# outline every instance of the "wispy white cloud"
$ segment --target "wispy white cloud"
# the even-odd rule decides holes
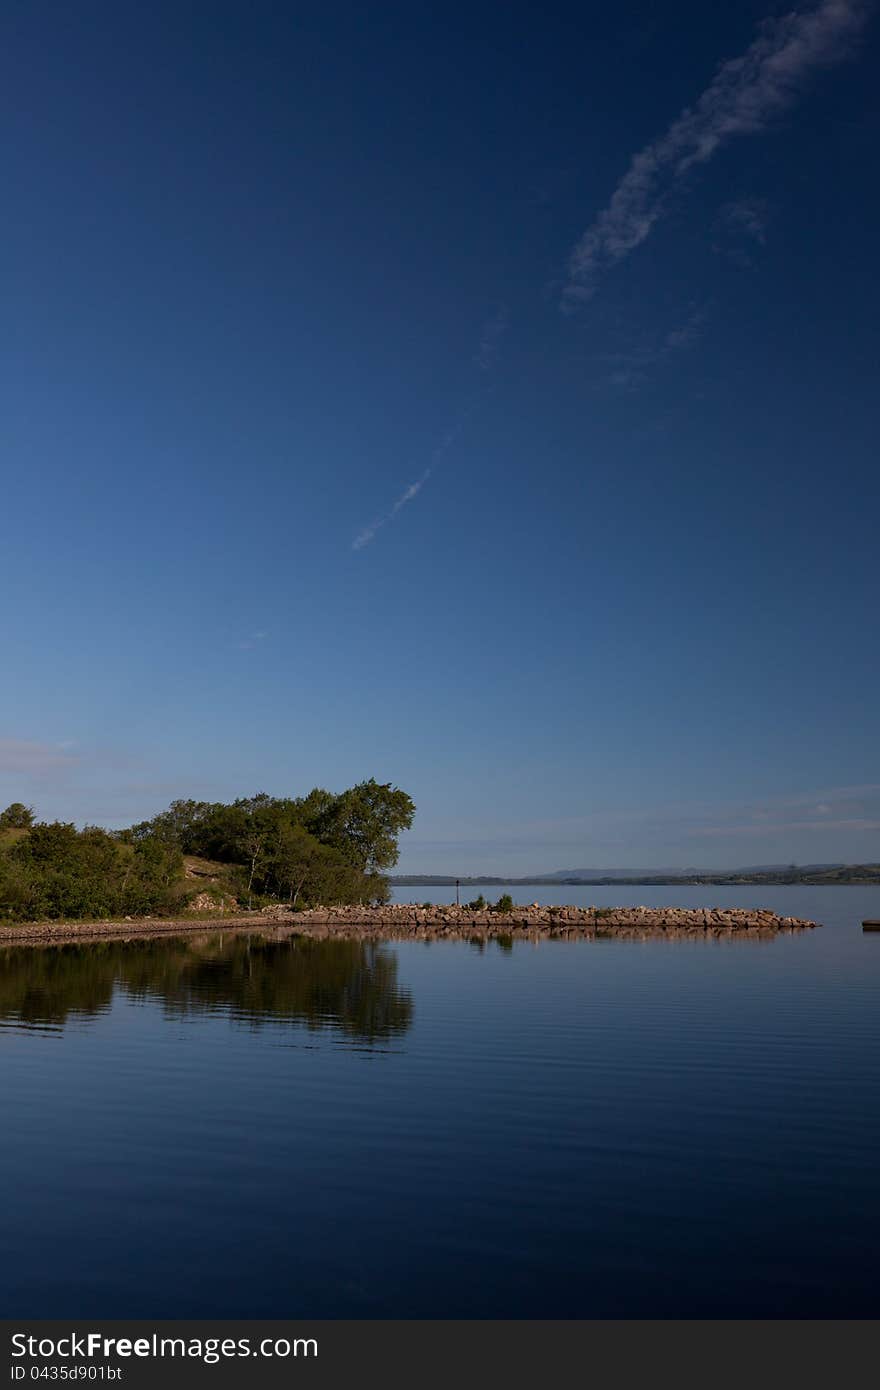
[[[357,535],[352,543],[352,549],[359,550],[370,544],[379,530],[398,515],[402,508],[416,497],[430,477],[431,471],[429,466],[419,479],[409,485],[397,499],[387,513],[365,528]]]
[[[429,478],[431,470],[427,468],[421,478],[409,485],[393,505],[390,514],[389,519],[397,515],[401,508],[416,497]]]
[[[608,370],[605,379],[608,385],[619,389],[634,390],[643,383],[651,369],[662,363],[671,356],[692,346],[700,337],[707,315],[706,306],[694,306],[680,323],[657,338],[643,336],[632,344],[601,354],[600,360]]]
[[[444,873],[456,864],[487,872],[502,864],[518,873],[573,868],[605,869],[622,866],[735,867],[744,862],[842,860],[873,862],[877,857],[875,836],[880,827],[880,784],[815,788],[802,793],[730,802],[698,801],[608,806],[598,805],[580,815],[555,818],[485,821],[456,820],[431,826],[431,838],[409,835],[405,842],[408,861],[415,871],[421,853]]]
[[[395,519],[403,508],[416,498],[431,476],[434,469],[453,445],[484,395],[485,385],[475,390],[471,398],[465,402],[430,454],[430,464],[419,478],[408,485],[387,512],[365,527],[355,537],[350,548],[359,552],[371,543],[382,528]],[[478,350],[473,359],[473,364],[483,375],[488,375],[495,367],[500,345],[507,328],[508,318],[506,309],[502,308],[484,324]]]
[[[709,817],[705,824],[695,824],[691,830],[693,837],[715,839],[729,836],[736,839],[749,838],[764,840],[802,832],[827,836],[849,832],[874,832],[880,830],[880,784],[864,784],[819,789],[796,795],[729,806]]]
[[[770,215],[769,205],[765,200],[757,198],[743,198],[725,204],[720,210],[715,221],[712,251],[742,268],[749,268],[754,264],[755,252],[766,244]]]
[[[236,645],[238,650],[247,651],[252,650],[266,640],[269,634],[265,631],[256,631],[240,641]]]
[[[481,372],[488,372],[494,367],[502,340],[507,329],[507,310],[503,307],[484,324],[478,349],[473,362]]]
[[[60,772],[74,768],[81,761],[71,750],[71,742],[54,744],[9,737],[0,737],[0,775],[33,778],[50,777]]]
[[[627,256],[646,239],[667,208],[671,193],[691,169],[709,161],[718,149],[737,136],[761,132],[775,116],[794,104],[812,70],[846,58],[866,21],[870,5],[864,0],[824,0],[815,8],[764,21],[754,42],[742,55],[723,64],[693,107],[685,108],[664,134],[637,153],[608,203],[576,245],[569,263],[569,281],[562,298],[569,310],[592,295],[598,275]]]
[[[808,831],[827,835],[831,832],[850,831],[880,831],[880,819],[859,817],[813,820],[794,820],[707,827],[693,831],[693,835],[715,838],[721,837],[756,838],[766,839],[785,833]]]
[[[583,816],[523,824],[522,829],[539,842],[556,836],[570,838],[578,830],[594,844],[623,845],[634,837],[686,843],[693,838],[722,837],[726,834],[768,836],[780,831],[804,828],[832,831],[839,828],[873,828],[880,823],[880,783],[818,788],[795,794],[733,802],[674,802],[619,808],[598,808]]]
[[[685,320],[666,334],[662,344],[665,355],[692,346],[698,339],[702,331],[706,316],[705,308],[697,307],[692,309]]]
[[[727,225],[760,244],[765,243],[768,214],[766,201],[758,199],[742,199],[727,204],[722,210],[722,217]]]

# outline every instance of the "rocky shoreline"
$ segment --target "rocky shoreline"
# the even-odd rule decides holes
[[[497,936],[528,935],[584,937],[642,935],[771,934],[811,929],[818,925],[809,920],[781,916],[768,909],[690,909],[686,908],[541,906],[515,906],[511,912],[477,911],[469,907],[396,905],[377,908],[352,907],[311,909],[295,915],[297,925],[310,930],[324,928],[330,935],[354,928],[366,934],[411,936],[457,934]]]
[[[0,942],[9,944],[90,942],[110,938],[141,938],[222,929],[279,930],[322,938],[337,937],[434,940],[446,938],[484,939],[520,937],[535,939],[685,937],[766,937],[812,929],[818,924],[809,920],[781,916],[767,909],[711,909],[631,907],[623,908],[544,906],[515,906],[511,912],[478,911],[468,907],[395,905],[376,907],[319,907],[295,913],[279,906],[244,914],[195,918],[165,919],[153,918],[100,922],[49,922],[0,925]]]

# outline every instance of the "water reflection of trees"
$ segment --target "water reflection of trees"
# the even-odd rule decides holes
[[[404,1033],[412,1021],[412,1001],[409,992],[398,985],[396,955],[385,946],[354,940],[328,941],[294,937],[277,941],[255,936],[213,934],[209,936],[45,947],[13,947],[0,951],[0,1020],[13,1018],[25,1024],[63,1025],[71,1016],[93,1018],[109,1009],[116,990],[135,1000],[156,1000],[171,1017],[223,1013],[256,1028],[268,1023],[293,1022],[314,1029],[334,1029],[359,1040],[373,1042]]]

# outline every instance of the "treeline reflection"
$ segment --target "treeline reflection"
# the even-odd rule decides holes
[[[221,1012],[251,1027],[288,1022],[315,1030],[330,1029],[370,1044],[405,1033],[412,1022],[412,995],[398,984],[396,955],[383,945],[354,940],[329,941],[294,937],[283,940],[215,933],[194,938],[170,938],[47,947],[13,947],[0,951],[0,1020],[14,1020],[24,1025],[62,1026],[71,1018],[92,1019],[109,1010],[116,991],[132,1000],[156,1000],[171,1018]]]

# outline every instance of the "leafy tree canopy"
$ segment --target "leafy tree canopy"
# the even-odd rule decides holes
[[[410,797],[398,788],[370,779],[337,795],[317,787],[302,798],[278,798],[262,792],[227,803],[179,799],[150,820],[116,832],[62,823],[33,823],[33,813],[19,803],[7,809],[5,824],[28,832],[0,847],[0,916],[17,918],[96,917],[175,910],[181,906],[184,855],[228,866],[225,880],[241,901],[277,900],[294,906],[387,901],[390,887],[382,872],[397,863],[399,833],[411,825],[416,810]]]
[[[301,798],[275,798],[263,792],[228,804],[179,800],[153,818],[122,833],[133,842],[155,836],[186,854],[198,855],[221,862],[247,865],[250,888],[268,884],[276,875],[280,856],[289,859],[294,841],[302,854],[304,839],[293,840],[285,833],[297,828],[336,853],[354,870],[372,879],[397,863],[399,833],[411,826],[416,808],[411,798],[401,789],[369,779],[337,795],[317,787]]]
[[[406,793],[388,784],[380,784],[371,778],[334,798],[310,828],[323,840],[339,849],[352,864],[363,872],[374,873],[394,867],[399,857],[398,838],[401,831],[411,826],[415,810],[414,803]]]

